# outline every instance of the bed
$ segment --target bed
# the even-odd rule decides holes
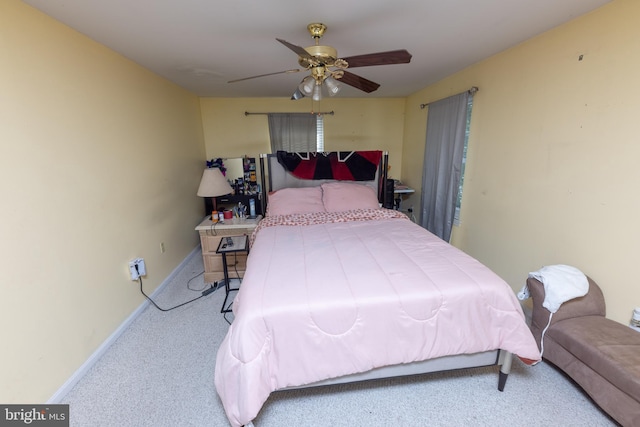
[[[486,266],[412,222],[401,212],[379,207],[380,197],[384,197],[379,184],[385,182],[386,158],[381,152],[359,152],[345,153],[280,153],[264,157],[270,185],[266,214],[251,237],[251,250],[242,284],[233,304],[234,320],[218,351],[215,372],[215,384],[231,426],[251,425],[271,391],[478,366],[501,365],[497,389],[504,389],[513,354],[529,365],[540,360],[540,353],[512,289]],[[373,176],[367,161],[376,165]]]

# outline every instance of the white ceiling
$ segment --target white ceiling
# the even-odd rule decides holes
[[[306,73],[282,74],[234,83],[227,81],[250,76],[298,68],[297,55],[274,39],[281,38],[296,45],[306,47],[314,44],[306,28],[310,22],[323,22],[328,28],[320,44],[334,46],[342,57],[406,48],[413,56],[411,63],[357,68],[348,71],[379,83],[381,87],[370,95],[345,85],[338,97],[404,97],[470,65],[605,4],[611,0],[327,0],[312,2],[305,0],[22,0],[41,11],[200,96],[233,97],[289,97]]]

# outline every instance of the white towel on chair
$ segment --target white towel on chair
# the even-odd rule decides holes
[[[544,285],[545,293],[545,298],[542,305],[552,313],[555,313],[563,303],[569,300],[586,295],[589,287],[588,281],[585,275],[577,268],[566,265],[553,265],[546,266],[537,271],[529,273],[529,276],[538,280]]]

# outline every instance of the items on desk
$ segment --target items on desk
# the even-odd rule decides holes
[[[246,194],[245,193],[245,188],[244,181],[242,177],[239,178],[234,181],[234,188],[235,194],[240,195]]]
[[[402,195],[409,195],[415,192],[414,189],[404,184],[398,180],[394,180],[394,207],[396,210],[400,210],[400,205],[402,201]]]
[[[225,242],[222,246],[221,248],[223,249],[234,246],[234,243],[232,238],[230,237],[226,237]]]
[[[214,223],[222,223],[226,220],[230,220],[237,219],[244,220],[247,216],[246,212],[248,208],[239,201],[238,206],[234,206],[231,210],[225,209],[216,210],[212,211],[211,220]],[[254,207],[255,210],[255,204]]]
[[[239,202],[237,207],[234,207],[234,216],[237,218],[242,220],[246,218],[246,206],[245,206],[240,202]]]

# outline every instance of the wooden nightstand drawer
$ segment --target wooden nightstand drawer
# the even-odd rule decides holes
[[[235,271],[238,270],[239,273],[243,272],[246,268],[247,253],[239,253],[235,254],[227,254],[227,261],[228,271],[231,277],[236,277]],[[217,254],[211,255],[203,255],[203,258],[205,266],[205,271],[210,272],[223,272],[223,267],[222,256]]]

